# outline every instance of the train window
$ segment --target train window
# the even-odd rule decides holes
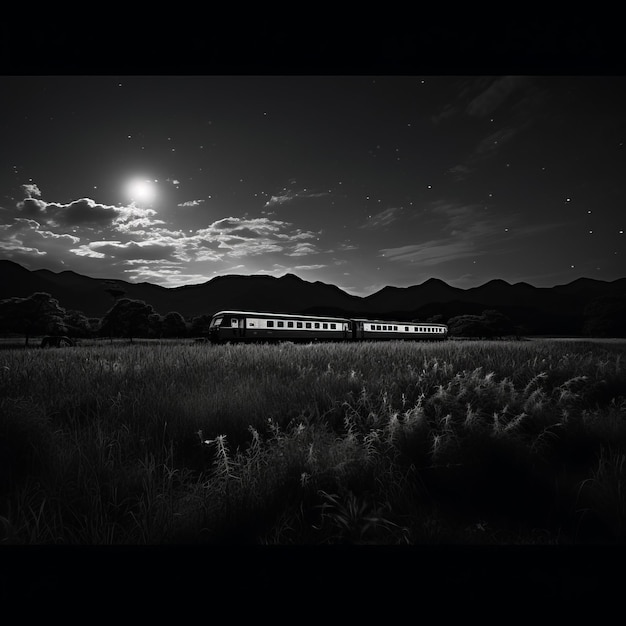
[[[287,323],[287,327],[289,328],[293,328],[294,327],[294,323],[292,321],[288,321]]]
[[[280,328],[284,327],[284,322],[282,321],[277,321],[277,327],[282,327]]]
[[[314,327],[315,329],[319,329],[320,327],[320,323],[316,323],[318,322],[314,323]]]
[[[404,326],[406,327],[404,328],[405,332],[408,332],[409,331],[409,327]]]
[[[311,322],[306,322],[305,325],[307,329],[311,329],[312,327],[312,326]]]
[[[274,322],[272,320],[268,320],[267,323],[267,327],[269,328],[274,327]]]
[[[231,318],[231,327],[236,327],[238,326],[238,322],[237,318]]]
[[[376,329],[379,330],[383,329],[381,327],[381,326],[382,325],[376,325]]]
[[[397,331],[398,330],[398,326],[394,326],[394,331]]]
[[[331,323],[330,326],[331,329],[336,329],[336,323]]]
[[[303,323],[301,322],[296,322],[296,326],[297,328],[301,328],[303,327]]]
[[[324,329],[328,329],[328,323],[322,323],[322,328]]]

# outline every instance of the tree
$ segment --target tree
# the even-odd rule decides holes
[[[497,310],[490,309],[482,312],[481,317],[484,321],[487,331],[487,337],[503,337],[503,336],[515,334],[515,329],[513,324],[509,317]]]
[[[168,312],[164,317],[162,323],[164,337],[184,337],[187,333],[187,328],[185,320],[181,314],[177,312]]]
[[[140,300],[132,300],[127,298],[123,298],[118,300],[115,304],[105,315],[102,321],[101,328],[101,332],[112,338],[115,335],[126,337],[132,342],[134,337],[147,335],[150,327],[150,318],[155,312],[152,306]]]
[[[483,317],[476,315],[459,315],[449,319],[448,323],[449,333],[450,336],[460,336],[477,338],[488,336],[489,331]]]
[[[4,332],[12,332],[23,334],[25,338],[25,346],[28,346],[30,337],[36,333],[53,334],[65,333],[67,329],[63,320],[66,312],[50,294],[45,292],[36,292],[25,298],[13,297],[0,301],[0,326]]]
[[[426,319],[426,322],[435,323],[444,323],[444,318],[442,314],[436,314]]]
[[[91,336],[93,332],[89,319],[81,311],[75,310],[68,310],[64,317],[64,324],[66,327],[68,336],[73,337],[82,337],[82,338]]]
[[[502,337],[507,335],[516,334],[516,330],[512,322],[507,316],[496,310],[484,310],[481,315],[461,315],[451,318],[448,322],[449,332],[450,336],[461,336],[479,338],[485,338]]]
[[[148,316],[149,329],[148,333],[151,338],[161,338],[163,334],[163,330],[162,317],[157,313],[153,313]]]
[[[584,331],[587,336],[598,337],[622,337],[626,336],[626,295],[618,296],[604,296],[591,301],[586,307],[584,311]]]
[[[208,334],[209,327],[213,316],[208,314],[204,314],[199,316],[192,318],[190,331],[193,336],[203,336]]]

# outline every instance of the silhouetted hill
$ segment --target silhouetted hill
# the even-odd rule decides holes
[[[421,284],[402,288],[389,286],[367,297],[352,296],[334,285],[306,281],[292,274],[280,277],[231,275],[220,276],[200,284],[169,288],[151,284],[92,278],[69,271],[57,273],[47,270],[30,271],[12,261],[0,260],[0,299],[16,296],[25,297],[39,290],[51,293],[65,309],[78,309],[90,317],[102,317],[115,301],[106,289],[114,288],[124,291],[124,297],[142,300],[150,304],[161,314],[176,310],[187,318],[226,309],[295,312],[407,320],[428,318],[440,313],[445,319],[462,314],[479,314],[485,309],[494,308],[509,316],[515,324],[522,325],[533,333],[576,334],[582,330],[584,306],[600,296],[626,294],[626,277],[610,282],[583,278],[551,288],[538,288],[523,282],[510,284],[503,280],[492,280],[478,287],[467,289],[455,288],[438,279],[430,279]]]
[[[363,298],[363,310],[374,313],[388,311],[412,310],[426,302],[445,302],[460,298],[464,290],[449,286],[445,282],[438,279],[431,278],[419,285],[411,286],[403,288],[388,286],[369,296]]]

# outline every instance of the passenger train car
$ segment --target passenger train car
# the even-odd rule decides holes
[[[233,342],[276,341],[310,342],[315,341],[374,340],[446,340],[448,331],[447,325],[424,322],[406,322],[288,314],[238,311],[220,311],[213,316],[209,329],[209,340],[214,343]]]

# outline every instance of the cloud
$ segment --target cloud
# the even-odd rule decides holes
[[[109,226],[124,212],[121,208],[99,204],[89,198],[83,198],[67,204],[49,203],[36,198],[28,197],[16,205],[21,214],[32,217],[36,217],[54,226],[91,226],[100,227]]]
[[[493,113],[498,108],[515,92],[528,86],[530,82],[529,77],[519,76],[505,76],[495,80],[483,91],[472,99],[466,107],[465,112],[469,115],[475,117],[483,117]]]
[[[47,204],[46,202],[30,196],[17,203],[17,209],[24,215],[31,217],[40,217],[44,214]]]
[[[283,192],[279,195],[272,195],[269,200],[264,204],[265,208],[281,205],[294,201],[295,199],[299,199],[321,197],[329,195],[329,192],[310,192],[306,189],[299,191],[295,191],[291,189],[283,189]]]
[[[498,130],[490,134],[481,141],[476,147],[474,153],[474,157],[480,157],[489,156],[502,147],[505,143],[509,141],[519,132],[520,128],[506,127]]]
[[[385,248],[380,251],[382,256],[391,261],[417,261],[422,265],[428,266],[435,265],[449,261],[472,256],[478,254],[472,242],[466,239],[461,239],[457,241],[452,241],[441,239],[427,241],[422,243],[402,246],[395,248]]]
[[[253,237],[266,236],[279,231],[288,224],[286,222],[275,220],[271,220],[267,218],[255,218],[251,219],[228,217],[213,222],[207,229],[203,229],[197,232],[212,235],[229,234],[236,233],[238,234],[247,233],[243,236]]]
[[[476,170],[479,163],[496,155],[500,149],[528,126],[530,122],[526,121],[516,126],[506,126],[492,132],[481,139],[463,162],[451,167],[448,171],[457,182],[465,179]]]
[[[105,256],[126,261],[135,260],[174,260],[176,250],[175,246],[158,243],[143,242],[139,243],[132,241],[126,243],[122,243],[118,241],[103,241],[99,242],[93,242],[80,247],[81,251],[85,254],[75,253],[84,256],[94,256],[100,258]]]
[[[367,221],[358,228],[362,229],[373,229],[387,226],[398,219],[400,211],[402,211],[402,207],[390,207],[374,215],[368,217]]]
[[[27,197],[17,203],[16,207],[21,215],[37,219],[52,227],[61,228],[73,227],[102,228],[112,227],[121,230],[129,231],[136,227],[145,227],[149,225],[163,224],[163,221],[150,219],[157,214],[154,209],[140,207],[134,204],[126,206],[115,206],[100,204],[89,198],[82,198],[66,204],[44,201],[38,197],[41,193],[35,184],[21,185]]]
[[[302,265],[294,266],[293,270],[304,271],[311,271],[321,269],[325,267],[327,267],[327,265],[323,264],[316,264],[314,265]]]
[[[214,250],[224,249],[226,255],[235,258],[240,258],[246,256],[256,256],[269,253],[282,253],[295,256],[303,254],[309,254],[318,251],[312,243],[306,248],[302,245],[302,241],[316,238],[316,233],[293,228],[293,224],[279,220],[272,220],[266,217],[260,218],[237,218],[231,217],[219,219],[204,229],[198,230],[195,236],[188,238],[190,247],[200,249],[211,246]],[[203,258],[207,253],[201,250],[200,254]]]
[[[199,205],[202,203],[204,203],[204,199],[199,199],[197,200],[192,200],[177,204],[178,207],[194,207]]]
[[[83,198],[64,205],[53,203],[49,203],[46,208],[46,214],[50,214],[49,222],[57,226],[86,226],[101,227],[111,225],[119,215],[119,209],[113,206],[108,206],[96,203],[95,201],[87,198]]]
[[[130,268],[124,271],[132,281],[139,282],[143,281],[155,283],[167,287],[174,287],[198,284],[206,282],[207,278],[204,274],[190,273],[186,273],[179,268],[157,262],[152,263]]]
[[[48,230],[42,230],[40,223],[34,220],[25,218],[14,218],[12,224],[8,224],[0,225],[0,232],[4,231],[6,238],[10,241],[23,245],[27,242],[31,244],[38,241],[42,244],[41,239],[48,239],[59,240],[68,243],[74,244],[81,240],[79,237],[64,233],[61,234],[52,232]]]
[[[20,186],[28,198],[39,197],[41,196],[41,192],[36,184],[24,184]]]
[[[22,255],[54,257],[57,267],[63,268],[70,266],[94,275],[104,271],[103,260],[109,269],[124,267],[132,271],[133,276],[145,278],[154,270],[162,269],[165,263],[174,264],[172,273],[156,281],[166,284],[187,284],[195,275],[195,271],[185,273],[182,264],[188,262],[205,262],[212,265],[244,263],[246,258],[281,255],[297,258],[321,253],[315,241],[321,233],[297,227],[290,222],[265,216],[255,217],[224,217],[213,222],[204,228],[187,232],[175,229],[159,217],[156,211],[132,204],[127,206],[109,206],[85,197],[68,203],[47,202],[36,196],[40,193],[35,186],[23,186],[24,197],[14,208],[16,217],[0,227],[3,256],[14,259],[18,253]],[[190,206],[200,202],[192,200],[182,204]]]
[[[455,180],[459,181],[465,179],[475,170],[466,164],[459,164],[452,167],[447,171],[454,176]]]
[[[284,253],[288,256],[304,256],[319,253],[319,249],[311,243],[307,242],[308,243],[297,243],[291,252]]]
[[[433,228],[444,236],[430,238],[425,241],[380,250],[380,255],[393,262],[416,262],[427,267],[469,257],[474,257],[511,250],[513,243],[521,237],[554,229],[562,225],[554,223],[543,223],[527,224],[521,215],[511,214],[503,216],[486,213],[479,204],[460,204],[452,202],[437,201],[431,204],[425,211],[421,218],[432,234]]]

